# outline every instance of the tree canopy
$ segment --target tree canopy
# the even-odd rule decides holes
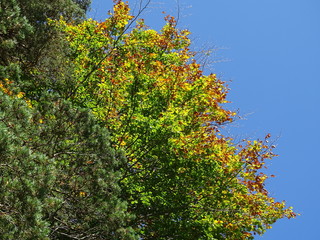
[[[295,213],[282,202],[278,202],[269,195],[264,182],[270,177],[263,172],[265,161],[274,157],[273,148],[268,142],[269,134],[261,140],[236,142],[232,137],[224,135],[220,128],[236,119],[236,113],[227,109],[227,85],[213,74],[205,75],[190,48],[189,30],[177,30],[175,18],[167,15],[166,23],[159,32],[145,26],[144,20],[130,15],[129,4],[116,0],[113,10],[105,21],[101,22],[90,19],[77,20],[72,14],[58,19],[59,11],[45,25],[54,35],[50,41],[53,45],[46,45],[38,63],[23,70],[22,74],[6,72],[1,79],[1,147],[1,188],[1,214],[0,224],[3,228],[2,237],[13,236],[28,239],[33,235],[43,239],[226,239],[234,240],[253,239],[254,234],[263,234],[277,219],[294,217]],[[22,32],[34,28],[26,19],[23,30],[17,31],[17,37],[25,38]],[[7,58],[1,64],[2,70],[12,64],[20,61]],[[88,9],[87,1],[74,1],[80,9]],[[1,48],[8,56],[11,48]],[[30,41],[31,47],[38,47],[37,43]],[[5,26],[8,30],[11,26],[9,22]],[[74,6],[66,1],[69,7]],[[18,7],[11,9],[18,11]]]
[[[1,207],[0,224],[1,228],[0,235],[2,239],[113,239],[123,239],[131,232],[121,227],[129,216],[126,212],[126,203],[119,198],[119,190],[118,182],[120,175],[115,169],[123,159],[120,154],[111,149],[107,130],[98,125],[88,110],[74,107],[67,101],[51,94],[41,99],[39,104],[31,107],[24,101],[18,97],[8,96],[0,92],[0,106],[1,114],[0,133],[1,147],[0,151],[1,163],[0,167],[1,178],[0,197]]]

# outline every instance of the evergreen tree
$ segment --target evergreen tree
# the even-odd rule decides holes
[[[1,178],[0,193],[0,239],[127,239],[133,239],[134,235],[126,225],[130,217],[126,212],[126,204],[119,197],[120,190],[118,184],[120,176],[116,169],[124,159],[119,152],[114,152],[109,143],[109,137],[106,129],[99,126],[95,121],[88,110],[72,107],[72,105],[59,97],[49,93],[31,108],[25,101],[15,96],[6,94],[0,91],[0,160],[0,174]]]
[[[68,48],[62,35],[48,23],[48,19],[59,19],[61,15],[68,21],[80,22],[85,17],[85,13],[90,4],[90,0],[61,0],[57,1],[41,0],[5,0],[0,3],[0,106],[0,182],[0,239],[134,239],[135,235],[127,225],[131,218],[126,209],[126,203],[119,197],[120,191],[118,183],[121,176],[118,170],[125,160],[121,153],[111,148],[107,130],[99,125],[88,109],[74,106],[62,96],[69,92],[73,85],[68,72],[72,69],[71,65],[66,64]]]
[[[4,84],[3,79],[6,78],[14,79],[21,89],[29,96],[36,99],[43,89],[54,88],[54,85],[68,78],[68,67],[63,60],[68,50],[65,44],[65,40],[59,35],[61,34],[48,24],[48,19],[58,19],[62,17],[67,21],[81,22],[85,18],[85,14],[89,7],[91,0],[60,0],[56,1],[46,0],[4,0],[0,2],[0,81]]]
[[[19,45],[26,37],[26,35],[32,34],[32,27],[26,18],[21,12],[21,10],[16,0],[4,0],[0,2],[0,81],[11,76],[15,78],[19,78],[20,74],[21,57],[19,51],[17,51]]]

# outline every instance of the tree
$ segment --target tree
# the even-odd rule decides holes
[[[233,121],[236,114],[226,109],[228,87],[213,74],[205,76],[190,49],[189,31],[176,29],[176,23],[173,17],[166,17],[166,23],[160,32],[148,29],[141,19],[134,25],[137,18],[130,15],[129,6],[121,1],[115,1],[114,11],[105,22],[97,22],[90,19],[83,21],[83,15],[90,1],[82,0],[41,1],[5,0],[1,3],[0,62],[0,182],[0,237],[7,239],[136,239],[138,234],[143,239],[252,239],[254,234],[263,234],[277,219],[294,217],[295,213],[282,202],[277,202],[269,196],[264,184],[268,176],[262,172],[265,160],[274,157],[272,146],[268,145],[269,134],[262,140],[235,143],[233,139],[222,134],[220,127]]]
[[[5,0],[0,2],[0,53],[0,201],[0,239],[136,239],[136,235],[128,225],[133,215],[127,212],[127,205],[120,195],[119,181],[121,177],[119,167],[124,161],[123,153],[110,147],[109,133],[106,128],[101,127],[88,108],[77,107],[65,98],[72,84],[68,74],[73,69],[71,65],[66,64],[68,48],[62,35],[53,27],[48,24],[48,17],[58,20],[61,15],[70,21],[80,22],[84,16],[84,12],[88,7],[89,1],[85,0],[37,1]]]
[[[0,2],[0,59],[0,75],[1,79],[8,78],[10,75],[18,79],[20,71],[18,61],[19,63],[19,54],[15,53],[18,43],[22,41],[28,33],[32,32],[32,27],[27,20],[21,13],[19,6],[15,0],[6,0]]]
[[[226,85],[213,74],[205,76],[190,49],[189,30],[176,30],[176,23],[173,17],[166,17],[166,23],[160,32],[147,28],[142,19],[131,29],[134,17],[130,15],[128,5],[121,1],[115,1],[113,12],[103,23],[89,19],[79,24],[70,24],[63,20],[56,22],[59,29],[65,32],[71,51],[68,61],[74,63],[73,84],[72,90],[66,97],[74,104],[91,109],[96,117],[109,130],[113,148],[124,151],[127,161],[122,167],[123,176],[121,181],[122,197],[128,201],[129,211],[135,214],[136,218],[132,225],[143,239],[253,239],[253,234],[263,234],[277,220],[285,217],[290,218],[296,216],[291,208],[286,208],[284,202],[276,202],[268,193],[265,187],[265,180],[269,177],[262,172],[265,160],[275,156],[267,142],[269,134],[263,140],[251,141],[245,140],[238,145],[232,138],[223,135],[220,130],[223,125],[233,121],[236,114],[225,109],[227,89]]]
[[[126,204],[119,196],[120,189],[118,183],[121,176],[117,170],[117,166],[124,160],[121,153],[112,149],[109,144],[109,137],[106,129],[99,126],[88,110],[74,107],[67,101],[55,94],[49,93],[32,106],[22,98],[23,92],[16,96],[1,85],[0,98],[0,111],[1,115],[0,128],[0,156],[1,160],[0,167],[1,178],[0,195],[0,239],[7,239],[135,239],[134,235],[131,229],[126,226],[131,217],[126,211]]]
[[[60,0],[56,1],[44,0],[3,0],[0,4],[0,77],[2,84],[5,84],[4,78],[14,79],[16,83],[19,83],[20,88],[31,98],[37,98],[39,94],[43,89],[47,89],[58,83],[68,77],[69,66],[63,64],[63,60],[68,51],[65,41],[55,29],[48,25],[48,19],[59,19],[61,15],[68,21],[80,22],[85,18],[85,14],[90,5],[90,0]]]

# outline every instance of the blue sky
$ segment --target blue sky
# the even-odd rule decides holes
[[[269,192],[278,200],[286,200],[288,206],[293,206],[301,215],[295,220],[279,220],[265,235],[255,238],[261,240],[286,240],[319,239],[318,227],[319,223],[320,207],[319,201],[320,195],[319,179],[320,159],[317,153],[320,143],[319,113],[320,95],[319,91],[320,85],[319,73],[320,67],[320,0],[203,0],[196,1],[188,0],[179,0],[179,28],[188,28],[193,34],[194,43],[193,47],[197,49],[206,49],[212,46],[215,50],[212,59],[218,61],[207,70],[215,73],[229,83],[230,90],[229,97],[231,109],[238,109],[245,120],[237,121],[227,129],[236,137],[247,138],[262,138],[270,132],[276,141],[277,148],[276,152],[279,156],[270,162],[268,171],[275,174],[276,178],[269,180],[268,185]],[[147,25],[158,30],[163,25],[163,11],[171,15],[177,16],[178,10],[177,1],[169,0],[153,0],[143,15]],[[106,13],[112,6],[112,0],[93,0],[92,10],[89,16],[99,20],[106,18]],[[130,1],[132,8],[136,1]]]

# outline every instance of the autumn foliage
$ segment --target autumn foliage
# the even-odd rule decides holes
[[[91,108],[95,115],[110,131],[114,147],[123,150],[127,158],[127,163],[123,168],[124,175],[121,184],[123,191],[123,197],[129,202],[129,210],[135,213],[136,219],[132,224],[143,239],[251,239],[253,233],[261,234],[273,224],[277,219],[285,217],[290,218],[296,214],[282,202],[276,202],[268,193],[265,187],[266,174],[262,173],[265,160],[273,158],[272,147],[267,144],[269,135],[262,141],[244,141],[238,145],[232,138],[220,134],[220,127],[234,120],[236,113],[225,109],[227,86],[213,74],[204,75],[199,64],[194,60],[194,54],[189,48],[190,42],[188,30],[177,30],[174,17],[166,16],[166,23],[159,32],[148,28],[140,18],[134,27],[128,5],[121,1],[117,1],[109,18],[102,23],[90,19],[78,25],[68,24],[62,20],[56,24],[65,32],[72,51],[71,61],[75,64],[74,78],[77,79],[74,92],[69,96],[75,103]]]
[[[268,144],[269,134],[262,140],[238,142],[222,133],[221,128],[236,119],[236,113],[227,109],[227,99],[228,87],[214,74],[204,75],[201,65],[195,60],[194,53],[190,49],[189,30],[177,30],[175,18],[167,15],[165,24],[159,32],[145,26],[144,20],[131,16],[128,4],[116,0],[113,10],[104,22],[88,19],[79,24],[67,22],[62,18],[58,21],[50,21],[50,25],[60,31],[67,41],[70,50],[65,56],[65,64],[72,67],[69,81],[64,81],[67,91],[61,91],[52,87],[50,91],[59,91],[62,97],[74,105],[91,111],[100,125],[107,129],[110,134],[111,147],[125,156],[125,161],[117,168],[121,173],[119,184],[121,190],[120,197],[128,203],[127,211],[136,217],[128,223],[141,239],[227,239],[231,240],[252,239],[255,234],[263,234],[278,219],[295,217],[295,213],[282,202],[278,202],[269,195],[264,182],[270,177],[263,172],[265,161],[274,158],[273,147]],[[90,196],[83,189],[82,196]],[[9,91],[0,85],[4,92]]]

